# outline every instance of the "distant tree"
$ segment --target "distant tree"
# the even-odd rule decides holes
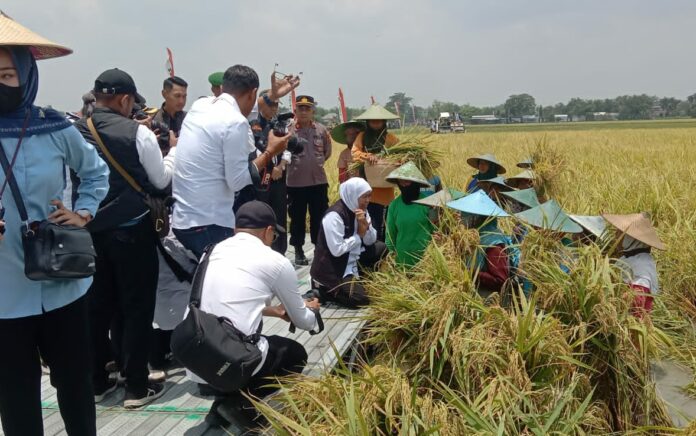
[[[651,118],[652,110],[657,98],[643,94],[641,95],[630,95],[617,97],[617,102],[619,106],[619,118],[631,120],[640,119],[647,119]]]
[[[567,113],[572,116],[586,116],[591,110],[590,104],[587,101],[580,98],[572,98],[566,106]]]
[[[688,106],[686,109],[686,115],[693,117],[696,117],[696,93],[687,97]]]
[[[395,103],[398,104],[399,111],[402,119],[405,115],[408,119],[408,115],[411,110],[411,103],[413,99],[409,97],[403,92],[397,92],[389,97],[387,104],[387,109],[393,112],[396,112]]]
[[[677,113],[677,109],[682,100],[671,97],[664,97],[659,100],[659,104],[665,112],[665,116],[675,116]]]
[[[504,107],[508,115],[516,117],[533,114],[536,112],[536,103],[534,97],[525,93],[526,94],[512,95],[510,96],[505,103]]]

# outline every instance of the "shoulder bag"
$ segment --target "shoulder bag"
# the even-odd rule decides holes
[[[168,235],[170,228],[170,219],[171,207],[173,203],[173,198],[169,196],[165,197],[157,197],[146,193],[143,189],[115,159],[103,142],[94,125],[92,118],[87,118],[87,126],[103,154],[109,162],[127,182],[141,197],[143,202],[148,208],[150,212],[150,218],[153,224],[154,229],[160,239]]]

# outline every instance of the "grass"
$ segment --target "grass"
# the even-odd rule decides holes
[[[365,282],[374,300],[368,315],[369,330],[365,344],[372,352],[353,373],[342,366],[336,373],[317,379],[299,378],[285,381],[279,410],[263,409],[278,434],[586,434],[670,432],[671,421],[650,380],[649,361],[655,358],[672,358],[696,368],[696,197],[693,182],[696,171],[696,127],[682,127],[579,130],[480,132],[437,136],[432,146],[447,157],[437,171],[447,186],[461,189],[474,171],[465,164],[466,157],[492,151],[508,169],[508,175],[516,174],[515,162],[535,152],[547,162],[547,192],[569,212],[582,214],[650,212],[668,251],[656,252],[661,288],[652,317],[642,323],[628,314],[631,295],[614,263],[603,254],[603,247],[593,245],[569,251],[543,234],[532,232],[521,246],[524,272],[537,288],[529,301],[513,285],[506,289],[506,298],[481,299],[472,286],[476,272],[461,260],[476,251],[477,237],[448,218],[415,271],[405,274],[388,263]],[[327,164],[330,180],[336,180],[335,162]],[[560,261],[570,268],[571,274],[561,272]]]

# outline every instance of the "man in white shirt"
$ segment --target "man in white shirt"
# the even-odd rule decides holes
[[[233,210],[235,193],[250,184],[254,183],[253,176],[258,176],[258,168],[264,168],[272,158],[285,150],[290,135],[280,138],[270,133],[267,150],[250,163],[249,154],[255,150],[252,133],[247,118],[256,104],[259,79],[254,69],[237,64],[225,72],[222,85],[223,93],[217,97],[200,99],[196,101],[184,120],[177,146],[177,158],[173,180],[173,194],[176,200],[172,223],[177,239],[199,258],[207,245],[219,242],[233,235],[235,220]],[[271,98],[277,99],[275,93]]]
[[[307,331],[317,329],[317,313],[320,306],[318,299],[304,301],[297,288],[297,275],[289,260],[270,248],[273,241],[284,229],[276,224],[275,214],[268,204],[258,201],[252,201],[245,204],[238,210],[235,235],[217,244],[211,253],[203,284],[200,309],[208,313],[228,318],[243,335],[251,335],[257,332],[264,316],[278,317],[294,323],[296,327]],[[262,336],[256,344],[264,356],[244,392],[258,398],[263,398],[272,392],[274,388],[264,387],[269,381],[265,378],[301,372],[306,364],[307,353],[301,344],[289,338],[277,336]],[[220,394],[210,410],[228,421],[234,421],[248,427],[256,426],[256,413],[252,405],[240,392],[229,394]],[[200,383],[205,383],[193,373],[188,372],[190,379]],[[274,297],[279,299],[281,304],[274,306],[269,305]]]

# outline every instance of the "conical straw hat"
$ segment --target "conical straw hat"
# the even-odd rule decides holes
[[[398,180],[404,180],[414,182],[428,188],[430,185],[427,179],[413,162],[409,161],[394,170],[384,179],[388,182],[396,184]]]
[[[528,157],[517,163],[517,167],[525,169],[533,169],[534,163],[532,157]]]
[[[591,233],[598,238],[601,238],[606,230],[606,221],[600,216],[591,216],[575,215],[569,214],[570,218],[586,230]]]
[[[471,214],[493,217],[509,217],[510,215],[502,209],[484,192],[480,190],[461,198],[447,203],[447,206],[458,211]]]
[[[536,191],[532,188],[517,191],[501,192],[501,193],[526,206],[530,208],[536,207],[540,205]]]
[[[661,241],[646,213],[637,213],[635,214],[620,215],[604,214],[602,216],[603,218],[623,233],[654,248],[661,250],[666,250],[665,244]]]
[[[495,184],[499,186],[504,189],[500,191],[502,192],[507,191],[511,191],[513,188],[506,184],[506,180],[502,177],[501,176],[497,176],[497,177],[491,179],[483,180],[479,180],[478,183],[479,186],[483,185],[487,183]]]
[[[561,208],[555,200],[549,200],[541,205],[525,211],[515,214],[519,219],[535,227],[565,233],[580,233],[584,230],[570,218]]]
[[[390,120],[399,119],[399,117],[386,109],[382,106],[375,103],[369,108],[359,116],[354,119],[359,120]]]
[[[536,177],[535,173],[531,170],[524,170],[516,175],[508,178],[505,181],[506,184],[514,188],[517,188],[522,180],[530,180],[534,181]]]
[[[425,205],[431,207],[444,207],[448,202],[464,197],[465,194],[461,192],[454,189],[449,188],[445,188],[425,198],[414,201],[414,203]]]
[[[70,54],[73,50],[50,41],[33,32],[15,21],[0,11],[0,46],[28,46],[36,60],[46,59],[63,56]]]
[[[483,160],[497,165],[498,169],[497,174],[504,174],[506,171],[505,167],[498,161],[494,155],[489,153],[490,154],[485,154],[477,156],[467,159],[467,163],[474,168],[478,169],[478,164],[479,160]]]
[[[350,121],[338,125],[331,130],[331,136],[333,140],[339,143],[343,144],[347,144],[346,133],[346,128],[353,127],[358,129],[363,132],[366,128],[365,123],[357,121]]]

